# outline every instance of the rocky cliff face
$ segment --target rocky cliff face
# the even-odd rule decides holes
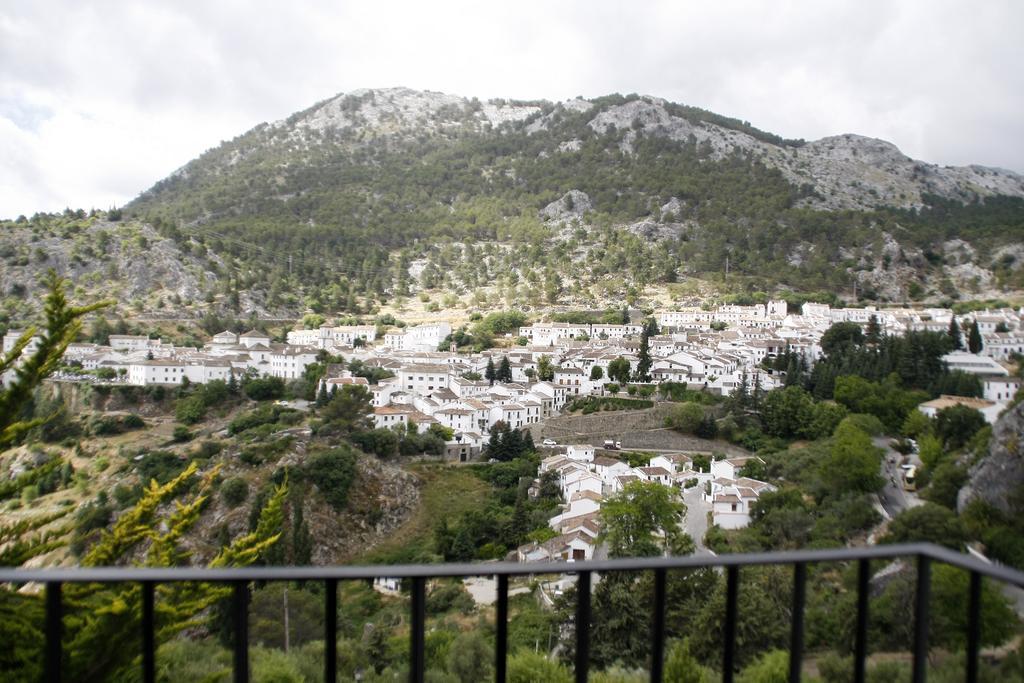
[[[16,293],[6,289],[16,283],[32,298],[38,298],[40,277],[50,268],[99,297],[106,296],[124,303],[151,296],[162,297],[169,309],[174,307],[170,297],[180,302],[200,298],[204,290],[216,286],[219,277],[210,267],[220,268],[224,265],[217,255],[207,252],[202,256],[184,252],[174,241],[161,236],[148,224],[96,220],[85,226],[73,228],[42,228],[35,226],[17,226],[0,232],[0,276],[7,294]]]
[[[994,425],[988,455],[971,469],[968,483],[960,490],[958,498],[958,510],[962,512],[969,503],[975,500],[981,500],[1007,514],[1016,514],[1014,507],[1014,498],[1024,487],[1024,401],[1004,413]]]
[[[922,206],[924,193],[958,200],[991,195],[1024,196],[1024,176],[1007,170],[980,166],[944,167],[909,158],[890,142],[853,134],[836,135],[803,144],[779,144],[768,134],[765,139],[727,126],[680,115],[680,107],[660,98],[645,96],[605,107],[581,98],[555,103],[542,101],[522,103],[499,100],[482,101],[443,93],[397,88],[357,90],[343,93],[268,127],[277,138],[304,145],[330,132],[358,131],[361,142],[390,136],[454,134],[459,131],[483,132],[507,126],[532,134],[555,130],[567,116],[587,114],[587,127],[598,135],[624,131],[617,148],[629,155],[638,134],[662,136],[678,142],[692,139],[711,148],[715,158],[724,158],[738,152],[752,155],[782,172],[793,185],[814,187],[814,196],[803,200],[805,206],[826,209],[865,209],[882,205],[906,208]],[[541,154],[557,154],[577,150],[581,141],[572,135],[558,140]]]

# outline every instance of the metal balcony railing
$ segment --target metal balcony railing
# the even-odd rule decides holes
[[[497,580],[495,659],[495,679],[500,683],[506,680],[509,576],[574,573],[577,577],[575,679],[583,683],[588,677],[592,574],[625,571],[651,571],[654,575],[654,612],[651,616],[651,681],[662,681],[664,663],[666,574],[670,570],[716,567],[724,569],[727,581],[721,678],[727,683],[733,681],[740,567],[776,565],[794,566],[789,667],[789,681],[800,681],[802,665],[807,564],[858,562],[857,609],[853,662],[855,682],[862,683],[866,675],[869,599],[870,561],[901,558],[916,559],[917,579],[914,611],[913,682],[924,683],[927,665],[931,564],[939,561],[970,573],[966,641],[966,681],[974,683],[978,680],[982,579],[986,577],[1024,588],[1024,573],[930,544],[906,544],[861,548],[705,556],[631,559],[579,562],[465,564],[214,569],[176,568],[0,569],[0,582],[20,584],[35,582],[45,584],[45,681],[60,681],[62,661],[62,612],[61,589],[63,583],[139,583],[142,587],[142,681],[155,682],[154,592],[156,584],[178,582],[212,582],[233,584],[234,681],[249,681],[248,610],[250,583],[278,581],[322,581],[325,587],[324,680],[336,681],[337,581],[393,577],[411,580],[410,681],[422,682],[425,674],[424,637],[426,581],[432,578],[495,576]]]

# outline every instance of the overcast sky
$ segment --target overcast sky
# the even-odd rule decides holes
[[[0,7],[0,217],[72,208],[103,208],[123,204],[205,150],[264,121],[277,120],[335,94],[363,87],[407,86],[469,96],[562,99],[619,92],[650,94],[743,119],[785,137],[812,139],[848,131],[888,139],[914,158],[949,165],[977,163],[1024,172],[1024,2],[921,0],[784,1],[672,0],[661,2],[548,1],[449,2],[202,0],[5,0]]]

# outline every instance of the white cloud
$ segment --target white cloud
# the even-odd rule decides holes
[[[849,131],[889,139],[911,156],[946,164],[980,163],[1024,170],[1024,123],[1018,114],[1024,103],[1024,47],[1018,37],[1024,6],[1011,0],[968,3],[939,0],[835,2],[581,2],[272,2],[268,0],[175,3],[53,0],[16,0],[0,10],[0,217],[43,210],[122,204],[199,153],[263,121],[278,119],[343,90],[400,85],[476,96],[557,99],[622,92],[644,92],[738,117],[783,136],[810,139]]]

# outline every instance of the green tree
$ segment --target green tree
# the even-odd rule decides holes
[[[968,337],[968,349],[972,354],[976,354],[980,353],[983,347],[983,342],[977,320],[973,320]]]
[[[602,535],[609,548],[609,557],[642,557],[673,553],[685,544],[685,535],[680,528],[680,524],[686,513],[686,506],[679,499],[674,489],[654,482],[635,481],[628,484],[617,494],[605,500],[601,506],[600,515],[603,525]]]
[[[590,377],[590,381],[598,381],[602,379],[604,375],[603,368],[599,365],[594,365],[591,370]]]
[[[820,345],[825,355],[829,356],[849,350],[854,347],[860,347],[864,342],[864,334],[859,324],[851,322],[840,322],[832,325],[823,335],[820,341]]]
[[[497,372],[494,363],[493,358],[489,356],[488,360],[484,375],[485,378],[490,384],[492,387],[497,377]]]
[[[882,334],[882,328],[876,315],[872,314],[869,319],[865,332],[864,340],[866,344],[873,346],[877,345],[881,342]]]
[[[641,336],[637,367],[635,375],[636,381],[645,383],[651,381],[650,371],[652,360],[650,354],[650,344],[649,340],[650,334],[648,326],[645,326]]]
[[[983,415],[977,410],[964,405],[956,405],[940,410],[935,417],[935,433],[943,442],[947,449],[957,449],[963,447],[978,431],[986,426],[986,421]]]
[[[552,363],[550,357],[546,355],[542,355],[538,360],[537,367],[537,375],[539,381],[552,381],[554,378],[554,368]]]
[[[709,683],[714,680],[713,674],[699,663],[691,652],[688,640],[684,639],[668,645],[664,669],[665,680],[674,683]]]
[[[692,402],[685,402],[674,406],[670,414],[667,419],[668,425],[675,430],[685,433],[692,434],[696,432],[704,419],[705,413],[704,409],[700,404]]]
[[[345,384],[341,388],[321,411],[324,425],[321,429],[322,434],[334,432],[345,434],[351,434],[372,428],[372,400],[369,392],[364,385]]]
[[[624,385],[628,383],[630,378],[630,364],[628,360],[620,356],[608,364],[608,370],[607,374],[609,379],[617,383]]]
[[[504,382],[512,382],[512,372],[510,362],[507,356],[503,356],[501,361],[495,374],[495,378],[499,381]]]
[[[802,387],[792,386],[780,389],[769,392],[762,403],[761,414],[765,430],[768,434],[784,438],[794,438],[804,435],[806,430],[812,425],[814,418],[814,403],[810,395]]]
[[[959,324],[955,316],[951,316],[950,324],[947,333],[951,341],[952,347],[955,350],[960,350],[964,349],[962,332]]]
[[[881,450],[873,445],[869,435],[848,421],[843,421],[836,429],[828,456],[822,463],[820,475],[828,490],[835,495],[851,491],[870,493],[878,490],[884,482],[880,474],[881,460]]]
[[[479,631],[460,634],[451,645],[447,660],[447,670],[461,681],[481,681],[488,680],[491,676],[493,656],[493,650]]]
[[[945,546],[955,550],[961,550],[966,540],[966,534],[962,522],[953,511],[945,507],[930,502],[922,505],[904,510],[891,521],[887,534],[879,542],[886,543],[928,542]]]

